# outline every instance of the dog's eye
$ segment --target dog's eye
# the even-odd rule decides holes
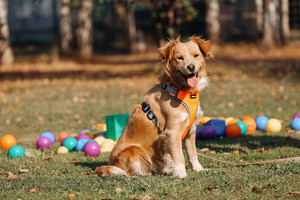
[[[199,57],[199,54],[195,54],[194,57],[195,58]]]
[[[180,60],[183,60],[183,57],[179,57],[176,59]]]

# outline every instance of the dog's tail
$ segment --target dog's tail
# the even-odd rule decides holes
[[[128,147],[124,150],[119,153],[116,157],[110,159],[110,164],[112,165],[98,167],[95,169],[94,174],[101,176],[114,175],[123,175],[127,176],[130,175],[145,176],[149,173],[151,172],[152,164],[151,158],[149,157],[144,149],[138,146],[133,146]]]

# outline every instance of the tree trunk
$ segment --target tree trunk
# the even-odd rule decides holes
[[[255,0],[256,8],[256,25],[257,31],[261,34],[263,33],[264,21],[263,3],[263,0]]]
[[[280,31],[281,39],[282,44],[285,44],[287,41],[289,34],[289,1],[287,0],[281,0],[280,13],[281,27]]]
[[[77,43],[78,47],[79,55],[80,58],[85,60],[90,59],[93,55],[93,48],[92,44],[93,40],[93,24],[92,20],[93,6],[93,0],[81,0],[81,5],[79,10],[78,11],[78,16],[77,21],[78,19],[78,27],[76,32],[77,36]]]
[[[220,28],[219,17],[220,13],[219,0],[206,0],[207,10],[206,18],[207,28],[207,33],[210,40],[211,41],[214,43],[218,43],[220,38]]]
[[[61,16],[60,21],[60,28],[61,42],[61,46],[62,54],[65,55],[70,55],[71,51],[71,42],[73,37],[72,32],[71,10],[70,6],[72,0],[62,0],[62,3],[60,12]]]
[[[128,37],[130,52],[132,53],[138,51],[136,43],[136,29],[135,14],[134,9],[129,5],[129,1],[127,0],[127,21]]]
[[[8,9],[7,4],[7,0],[0,0],[0,51],[1,63],[3,66],[8,67],[12,65],[14,61],[14,57],[12,49],[10,46],[9,41],[9,29],[7,21],[7,15]]]

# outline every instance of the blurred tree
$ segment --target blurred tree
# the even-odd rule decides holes
[[[197,11],[192,5],[193,1],[189,0],[147,0],[146,3],[148,4],[152,11],[155,23],[155,26],[157,30],[157,39],[160,46],[164,42],[166,38],[174,39],[180,36],[180,28],[183,20],[191,21],[195,17],[197,16]]]
[[[60,28],[61,42],[61,46],[62,54],[65,55],[70,55],[71,51],[71,44],[73,36],[72,31],[71,9],[71,0],[62,0],[61,3],[62,3],[60,11]]]
[[[12,49],[10,46],[9,37],[9,29],[7,21],[7,15],[8,9],[7,4],[7,0],[0,0],[0,48],[1,64],[4,66],[10,66],[12,65],[14,61],[14,57]]]
[[[206,18],[207,28],[207,33],[211,42],[217,43],[219,42],[220,32],[220,24],[219,20],[220,11],[219,0],[206,0],[207,10]]]
[[[77,14],[77,20],[78,26],[76,32],[76,34],[79,57],[84,60],[89,59],[93,56],[93,44],[92,46],[93,38],[93,22],[92,18],[93,12],[94,3],[93,0],[81,0],[80,3],[80,7]]]
[[[265,47],[269,47],[280,44],[284,44],[286,42],[289,30],[288,9],[288,0],[264,0],[264,18],[263,33],[263,37],[262,42]]]

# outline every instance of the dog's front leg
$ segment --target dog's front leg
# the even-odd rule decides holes
[[[173,130],[167,130],[166,134],[167,136],[169,152],[174,162],[174,169],[173,176],[181,178],[185,178],[187,176],[185,167],[185,163],[184,156],[182,150],[182,143],[180,135],[179,135],[177,130],[171,129]]]
[[[202,166],[199,162],[197,154],[196,143],[196,127],[194,126],[192,126],[189,132],[185,138],[183,142],[186,150],[189,162],[192,167],[192,169],[196,171],[200,171],[204,170]]]

